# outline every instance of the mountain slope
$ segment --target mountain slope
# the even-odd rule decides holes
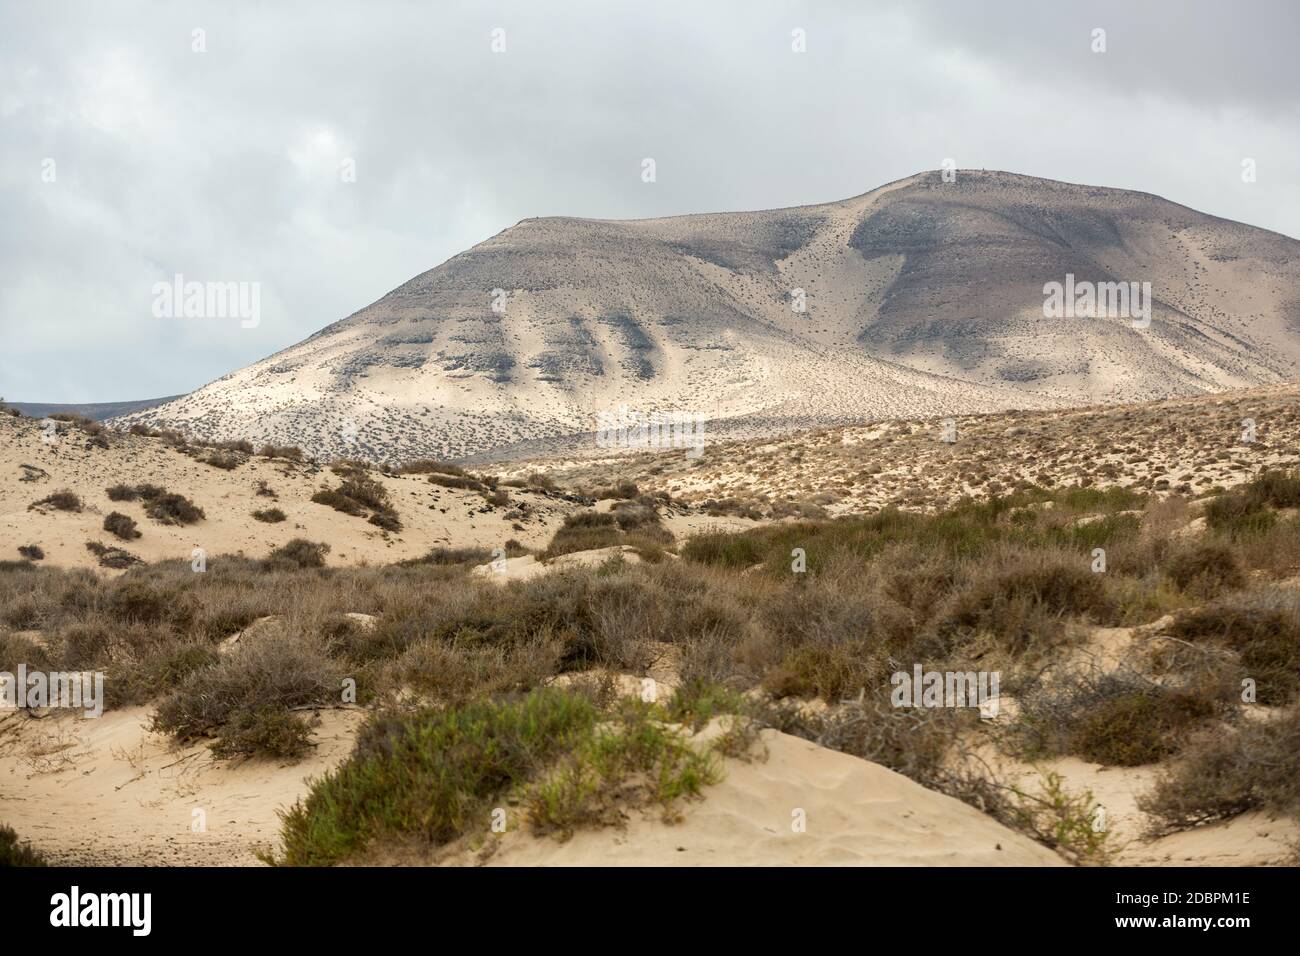
[[[1210,217],[1145,194],[1072,185],[1005,173],[963,171],[949,184],[936,173],[921,174],[842,202],[781,210],[622,221],[558,218],[525,220],[392,291],[380,300],[299,344],[170,403],[120,419],[179,428],[201,436],[297,444],[316,454],[383,458],[456,457],[593,430],[597,414],[621,408],[684,412],[710,419],[709,431],[768,432],[881,418],[1137,400],[1277,382],[1295,376],[1300,354],[1300,243],[1283,236]],[[1151,282],[1154,304],[1149,328],[1137,329],[1126,319],[1044,319],[1044,285],[1069,275],[1079,280]],[[806,311],[791,308],[802,290]]]

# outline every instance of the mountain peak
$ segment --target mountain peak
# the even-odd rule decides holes
[[[460,457],[591,431],[597,412],[618,408],[684,411],[708,421],[713,432],[764,432],[906,415],[934,415],[1150,399],[1275,382],[1295,375],[1300,348],[1300,242],[1205,215],[1148,194],[1061,182],[1002,171],[958,169],[950,182],[940,170],[924,171],[847,200],[781,209],[630,220],[530,217],[403,284],[372,304],[293,347],[175,401],[128,417],[216,438],[290,441],[320,455],[368,454],[374,458]],[[1051,317],[1044,289],[1068,283],[1072,291],[1092,284],[1149,290],[1147,326],[1126,315]]]

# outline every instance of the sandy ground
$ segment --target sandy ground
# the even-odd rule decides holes
[[[309,500],[316,488],[339,478],[314,466],[255,458],[228,472],[194,460],[157,440],[114,435],[110,449],[92,447],[80,431],[65,429],[49,444],[37,422],[0,417],[0,536],[13,559],[17,544],[40,544],[52,565],[91,565],[86,540],[115,541],[99,526],[111,509],[134,516],[145,536],[125,546],[146,560],[189,557],[192,548],[257,557],[294,536],[330,542],[330,563],[379,563],[417,556],[438,545],[492,547],[512,537],[527,545],[543,547],[574,502],[511,489],[512,505],[491,510],[475,492],[438,488],[419,476],[383,478],[407,527],[395,536]],[[362,715],[359,711],[323,711],[309,759],[292,765],[262,760],[220,763],[201,745],[177,749],[147,730],[148,708],[130,708],[91,721],[71,715],[0,714],[0,818],[57,862],[109,864],[249,864],[277,838],[278,812],[306,792],[307,781],[345,758]],[[882,767],[768,731],[766,761],[728,762],[726,777],[671,825],[654,816],[635,815],[624,829],[580,833],[565,844],[509,833],[486,862],[505,864],[1060,864],[1060,858],[959,802],[924,789]],[[1267,865],[1287,862],[1300,838],[1300,825],[1255,814],[1148,842],[1139,838],[1146,826],[1135,799],[1149,787],[1154,768],[1104,768],[1071,758],[1040,765],[1062,773],[1071,792],[1087,789],[1105,806],[1121,864]],[[148,481],[185,494],[206,510],[207,520],[191,527],[166,527],[146,517],[139,503],[107,501],[108,485]],[[1112,666],[1147,629],[1097,629],[1083,650]],[[530,556],[509,560],[504,580],[525,578],[567,564],[606,561],[618,548],[540,563]],[[752,527],[751,520],[677,514],[664,521],[681,538],[702,529]],[[86,509],[75,514],[28,508],[32,502],[66,486],[83,497]],[[252,510],[275,505],[290,515],[284,524],[266,525],[251,518]],[[1000,759],[1004,768],[1028,781],[1038,770]],[[740,467],[750,475],[770,474],[768,461],[750,461]],[[805,810],[806,831],[794,833],[791,813]],[[277,490],[275,501],[256,494],[259,480]],[[452,862],[479,863],[479,850],[465,856]],[[196,831],[196,808],[207,826]]]
[[[84,434],[72,428],[62,432],[54,443],[45,443],[39,422],[0,417],[0,537],[7,545],[3,558],[14,559],[17,545],[37,544],[45,551],[47,563],[63,566],[96,566],[96,558],[84,547],[87,540],[119,545],[146,561],[174,558],[190,561],[193,548],[202,548],[207,555],[240,554],[258,558],[295,537],[330,543],[329,564],[385,563],[418,556],[437,546],[496,547],[513,538],[527,546],[544,546],[569,510],[578,506],[530,492],[513,492],[511,505],[490,509],[478,493],[432,485],[422,474],[402,477],[380,476],[404,524],[403,531],[387,535],[361,517],[350,516],[309,500],[321,486],[338,487],[340,479],[326,468],[254,457],[229,472],[194,460],[159,440],[130,435],[113,435],[110,449],[87,447]],[[142,502],[110,501],[105,490],[113,484],[155,483],[187,497],[206,512],[206,519],[190,526],[165,526],[145,516]],[[64,487],[75,491],[85,502],[81,514],[29,508],[31,504]],[[114,510],[135,519],[143,537],[129,542],[119,541],[101,528],[105,516]],[[286,521],[271,525],[252,518],[252,511],[276,507],[287,514]],[[24,465],[34,466],[48,477],[24,481]],[[276,499],[257,494],[261,480],[275,491]],[[520,504],[527,504],[527,517],[511,516]]]
[[[1049,411],[999,413],[952,419],[954,441],[941,441],[942,422],[935,418],[893,420],[872,425],[810,430],[766,439],[731,437],[710,441],[701,457],[692,460],[667,452],[641,452],[620,457],[549,456],[507,464],[508,474],[547,473],[561,483],[600,484],[630,479],[644,491],[664,491],[681,500],[730,499],[757,505],[762,514],[774,514],[773,505],[812,504],[832,516],[895,507],[923,509],[949,506],[963,496],[981,498],[1008,490],[1023,481],[1050,486],[1081,484],[1098,487],[1123,486],[1163,496],[1172,493],[1193,497],[1249,480],[1261,471],[1300,465],[1300,386],[1293,383],[1210,395],[1128,405],[1096,406]],[[1243,440],[1244,421],[1256,422],[1254,440]]]
[[[667,824],[658,815],[636,815],[622,831],[581,831],[565,842],[509,831],[486,860],[487,865],[624,866],[738,865],[999,866],[1066,866],[1058,855],[954,799],[926,789],[887,768],[769,729],[760,737],[767,759],[726,760],[724,780],[706,790],[704,798],[684,805],[680,822]],[[453,856],[447,863],[462,864],[471,860]]]
[[[313,737],[317,747],[305,762],[289,765],[263,759],[220,764],[200,745],[176,750],[146,730],[147,709],[136,707],[89,719],[63,714],[42,718],[10,713],[0,720],[0,817],[57,863],[92,865],[255,865],[257,850],[276,844],[279,811],[306,793],[308,781],[345,757],[361,715],[359,711],[325,711]],[[625,829],[583,831],[566,842],[509,832],[488,862],[493,865],[1064,865],[1057,855],[951,798],[930,791],[885,768],[771,730],[761,735],[766,759],[726,761],[724,779],[699,800],[683,805],[681,822],[668,823],[656,816],[636,815]],[[443,863],[474,864],[480,855],[467,850]],[[203,812],[207,830],[195,833],[196,809]],[[802,833],[793,828],[799,813],[806,823]]]
[[[1060,773],[1065,789],[1074,795],[1089,792],[1104,812],[1104,826],[1109,832],[1108,846],[1115,852],[1114,865],[1141,866],[1252,866],[1293,864],[1300,841],[1300,822],[1287,818],[1273,818],[1262,812],[1245,813],[1229,820],[1155,838],[1148,836],[1151,819],[1138,808],[1138,798],[1152,788],[1163,764],[1134,767],[1107,767],[1074,757],[1043,760],[1034,766],[1017,760],[986,745],[975,744],[974,751],[1004,779],[1027,792],[1037,792],[1044,772]],[[1091,627],[1083,640],[1059,661],[1062,666],[1097,666],[1104,670],[1116,669],[1152,642],[1161,641],[1160,634],[1174,618],[1166,617],[1139,627]],[[1016,709],[1015,699],[1007,698],[998,720],[1011,719]],[[1269,720],[1278,711],[1260,706],[1253,711],[1255,720]]]
[[[34,718],[28,710],[0,714],[0,818],[54,862],[67,865],[256,865],[256,850],[278,844],[278,809],[290,805],[307,790],[307,780],[335,765],[350,751],[354,734],[364,715],[360,710],[322,710],[312,752],[303,762],[285,763],[263,759],[219,763],[203,744],[174,749],[165,738],[148,732],[149,707],[130,707],[91,720],[68,712]]]
[[[369,865],[788,865],[1066,865],[1060,856],[951,797],[928,790],[887,768],[767,729],[749,760],[727,759],[722,781],[706,789],[704,798],[678,805],[679,819],[667,822],[659,812],[633,812],[623,828],[581,831],[567,841],[533,836],[523,828],[431,853],[422,848],[379,847],[359,861]],[[39,717],[25,711],[0,715],[0,818],[55,862],[76,865],[257,865],[257,852],[278,845],[279,813],[307,792],[309,781],[345,759],[364,714],[358,710],[320,711],[310,756],[298,764],[266,760],[216,761],[202,744],[178,749],[147,729],[149,707],[131,707],[93,719],[61,712]],[[1290,862],[1300,825],[1255,813],[1155,840],[1141,839],[1146,820],[1135,804],[1156,773],[1155,768],[1104,768],[1073,758],[1046,762],[1035,768],[999,756],[990,762],[1031,790],[1040,768],[1060,772],[1070,792],[1089,790],[1105,808],[1119,865],[1281,865]],[[198,810],[207,828],[197,831]]]
[[[195,547],[210,557],[235,553],[258,559],[295,537],[330,543],[329,565],[382,564],[420,556],[437,546],[499,548],[512,538],[528,548],[544,548],[566,515],[582,505],[538,492],[507,488],[511,503],[492,508],[478,492],[432,485],[424,475],[389,476],[371,473],[386,486],[403,524],[403,531],[387,534],[360,517],[346,515],[309,499],[321,486],[338,487],[341,479],[326,467],[253,457],[229,472],[198,461],[157,440],[126,434],[112,434],[110,449],[89,446],[84,433],[66,426],[48,443],[39,421],[0,417],[0,559],[16,560],[18,546],[36,544],[45,551],[45,563],[65,567],[97,567],[97,558],[85,547],[88,540],[121,547],[145,561],[192,558]],[[116,484],[151,483],[184,495],[205,511],[206,519],[189,526],[166,526],[146,516],[142,502],[109,501],[105,489]],[[665,525],[680,537],[711,528],[735,529],[753,522],[691,514],[666,516]],[[142,538],[121,542],[103,529],[104,517],[114,510],[135,519]],[[80,514],[30,506],[55,491],[67,488],[83,498]],[[252,518],[252,512],[274,507],[284,511],[288,520],[272,525]],[[262,481],[277,493],[274,499],[257,493]]]

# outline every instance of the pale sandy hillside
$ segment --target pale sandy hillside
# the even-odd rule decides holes
[[[436,486],[423,475],[371,475],[387,489],[403,527],[393,533],[309,499],[323,487],[338,487],[342,479],[327,467],[309,462],[234,453],[239,463],[230,471],[201,461],[207,449],[190,456],[161,439],[104,431],[105,448],[77,427],[62,424],[49,442],[46,428],[37,420],[0,416],[0,537],[5,541],[5,559],[16,558],[16,547],[35,544],[44,551],[48,564],[95,567],[98,559],[86,548],[87,541],[120,547],[143,560],[182,559],[188,563],[195,547],[209,555],[240,554],[259,559],[295,537],[329,544],[328,564],[387,563],[420,556],[436,547],[503,547],[511,538],[526,546],[542,546],[574,504],[538,491],[512,490],[508,504],[492,506],[476,491]],[[203,510],[205,518],[192,524],[164,524],[148,516],[143,501],[112,501],[106,492],[114,485],[152,484],[181,495]],[[106,515],[116,512],[134,519],[141,536],[129,541],[117,539],[103,528]],[[70,490],[81,499],[81,510],[72,512],[36,503],[61,490]],[[253,512],[278,508],[287,517],[277,524],[256,520]]]
[[[591,453],[510,462],[501,466],[505,475],[540,470],[567,484],[604,483],[623,478],[713,511],[767,517],[854,513],[892,506],[934,509],[966,496],[982,497],[1009,490],[1024,482],[1046,486],[1132,487],[1136,490],[1197,496],[1219,487],[1231,487],[1267,469],[1295,467],[1300,461],[1300,386],[1286,384],[1212,395],[1135,404],[952,417],[895,420],[865,426],[812,430],[766,440],[722,438],[706,442],[702,455],[688,459],[679,449],[618,455]],[[943,441],[948,426],[954,441]]]
[[[209,555],[236,554],[259,559],[295,538],[328,544],[327,565],[384,564],[419,557],[436,548],[495,550],[513,542],[526,549],[543,549],[568,514],[587,506],[568,492],[503,486],[500,499],[489,500],[488,492],[434,483],[428,474],[396,474],[373,469],[366,474],[386,489],[402,528],[390,531],[311,499],[323,488],[339,488],[345,476],[321,463],[175,444],[161,439],[105,429],[93,436],[76,425],[0,415],[0,537],[6,545],[0,559],[14,560],[20,547],[39,545],[48,564],[64,567],[95,567],[101,564],[86,542],[121,548],[145,562],[174,559],[190,562],[197,547]],[[144,500],[111,500],[107,492],[112,486],[150,484],[185,497],[204,512],[204,519],[188,524],[166,524],[149,516]],[[706,528],[730,528],[745,523],[734,518],[708,516],[697,511],[667,508],[663,514],[665,526],[679,536]],[[113,512],[134,519],[140,537],[122,541],[104,529],[104,521]],[[67,511],[43,500],[64,489],[80,498],[80,510]],[[276,509],[286,516],[275,524],[256,519],[255,513]],[[205,462],[216,455],[235,463],[229,470]]]

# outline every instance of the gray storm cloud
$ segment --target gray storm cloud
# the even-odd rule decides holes
[[[618,218],[786,206],[843,198],[942,162],[1153,192],[1201,211],[1299,235],[1300,61],[1286,47],[1300,31],[1300,10],[1290,3],[981,3],[503,3],[325,2],[273,4],[8,3],[0,16],[0,393],[14,401],[108,401],[184,392],[299,340],[433,265],[528,216],[558,215]],[[151,310],[152,288],[178,274],[203,281],[259,283],[261,322],[160,319]],[[1106,30],[1106,53],[1091,52],[1091,33]],[[1256,160],[1257,182],[1242,182],[1241,163]],[[656,182],[640,179],[645,157],[656,160]],[[795,29],[806,31],[806,53],[791,50]],[[504,31],[505,52],[492,52],[496,29]]]

